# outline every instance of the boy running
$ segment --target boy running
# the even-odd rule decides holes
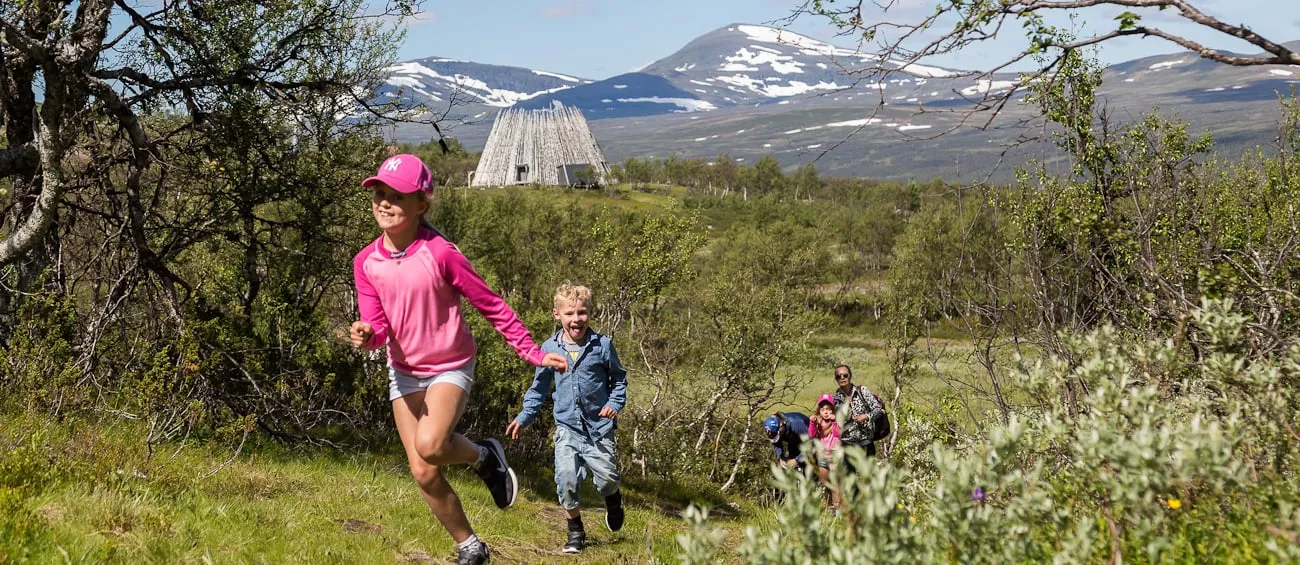
[[[587,322],[594,302],[588,287],[565,284],[556,289],[553,316],[562,327],[540,347],[544,353],[560,353],[568,363],[568,370],[539,366],[532,384],[525,394],[523,408],[505,432],[513,439],[537,417],[545,396],[555,384],[553,413],[557,425],[554,437],[555,473],[559,503],[567,511],[568,533],[563,552],[572,554],[581,552],[586,544],[586,535],[580,514],[579,485],[589,470],[598,492],[604,496],[607,510],[605,523],[610,531],[619,531],[624,521],[615,439],[616,417],[626,403],[626,374],[611,339],[590,329]]]

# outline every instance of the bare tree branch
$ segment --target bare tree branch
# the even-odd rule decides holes
[[[859,57],[865,65],[838,65],[843,74],[853,77],[855,86],[863,81],[878,82],[893,74],[916,74],[923,64],[938,57],[957,53],[1001,36],[1009,29],[1025,29],[1024,49],[982,69],[941,74],[935,78],[975,80],[975,95],[957,94],[969,104],[965,107],[933,109],[918,105],[917,113],[939,112],[959,115],[954,125],[916,139],[932,139],[969,125],[985,130],[1007,109],[1017,92],[1039,80],[1050,80],[1063,62],[1064,54],[1124,37],[1154,37],[1179,45],[1206,59],[1231,66],[1300,65],[1300,54],[1280,43],[1263,36],[1244,25],[1229,24],[1196,8],[1190,0],[940,0],[935,10],[912,18],[905,14],[900,0],[854,1],[841,4],[811,0],[801,0],[788,16],[777,21],[787,25],[806,15],[827,20],[839,29],[838,36],[856,38]],[[1261,55],[1238,55],[1212,48],[1204,42],[1162,28],[1142,25],[1141,14],[1126,12],[1109,31],[1075,38],[1041,22],[1044,15],[1104,8],[1177,9],[1176,18],[1227,39],[1242,40],[1263,50]],[[1006,69],[1031,61],[1036,67],[1030,72],[1011,74]],[[978,115],[984,116],[977,123],[971,119]],[[842,145],[852,134],[834,145]]]

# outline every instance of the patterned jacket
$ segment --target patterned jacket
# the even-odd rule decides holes
[[[855,385],[851,393],[851,399],[847,398],[841,390],[837,389],[834,395],[836,406],[840,407],[838,418],[842,422],[841,429],[841,439],[844,444],[859,445],[864,446],[871,443],[875,433],[873,418],[877,412],[883,412],[884,408],[871,391],[862,385]],[[862,422],[855,422],[852,418],[864,414],[873,416]]]

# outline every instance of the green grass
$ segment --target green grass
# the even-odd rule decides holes
[[[834,378],[834,367],[841,362],[852,366],[855,384],[865,385],[889,404],[894,401],[895,383],[891,375],[885,339],[830,333],[814,337],[813,345],[818,350],[814,357],[814,364],[790,365],[780,369],[779,377],[792,376],[806,384],[794,398],[776,405],[775,410],[798,411],[811,415],[821,394],[834,393],[838,385]],[[967,387],[974,385],[990,391],[989,378],[973,357],[974,349],[970,344],[956,340],[936,339],[919,341],[915,347],[917,371],[915,379],[904,386],[899,397],[899,403],[908,403],[932,413],[946,396],[957,392],[968,399],[972,411],[977,416],[996,407],[990,399],[978,398]],[[888,405],[889,410],[897,411],[898,406]]]
[[[0,561],[106,563],[441,563],[453,558],[453,543],[429,513],[405,467],[403,456],[392,447],[367,451],[289,450],[273,445],[246,447],[241,454],[209,444],[163,444],[148,458],[139,424],[53,423],[30,417],[0,417],[0,446],[13,455],[12,446],[34,445],[25,456],[47,469],[46,480],[27,481],[22,511],[0,516]],[[513,463],[524,485],[548,485],[545,490],[522,490],[514,508],[498,511],[478,479],[462,468],[453,468],[449,475],[478,534],[490,544],[498,564],[560,561],[565,529],[564,515],[555,502],[550,476],[530,476],[526,461]],[[628,511],[625,527],[615,534],[603,528],[603,508],[584,511],[591,545],[579,560],[586,563],[644,563],[673,561],[678,547],[673,536],[684,530],[678,514],[685,502],[662,497],[662,490],[640,491],[635,483],[625,485]],[[2,473],[39,475],[28,466],[0,465],[0,486],[20,480]],[[721,522],[731,530],[751,513],[764,513],[752,507]],[[583,499],[600,501],[592,490]]]

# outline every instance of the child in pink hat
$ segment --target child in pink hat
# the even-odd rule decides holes
[[[352,344],[368,349],[387,348],[390,396],[395,421],[412,473],[429,508],[457,544],[460,565],[477,565],[489,561],[488,547],[474,534],[458,497],[445,478],[443,466],[468,463],[484,481],[500,509],[511,507],[517,494],[517,478],[506,461],[503,448],[495,438],[474,442],[454,431],[466,407],[474,381],[476,344],[460,312],[462,297],[483,314],[521,357],[535,366],[567,370],[567,360],[559,354],[543,353],[509,305],[484,282],[457,247],[423,219],[430,207],[433,188],[430,170],[413,154],[389,156],[361,186],[372,189],[372,214],[382,234],[354,257],[354,274],[361,319],[350,326]]]
[[[816,410],[811,420],[809,437],[815,442],[818,466],[817,473],[822,483],[827,486],[828,505],[837,510],[839,505],[838,494],[829,484],[829,471],[834,451],[840,448],[840,427],[836,419],[834,395],[824,394],[819,397]]]

